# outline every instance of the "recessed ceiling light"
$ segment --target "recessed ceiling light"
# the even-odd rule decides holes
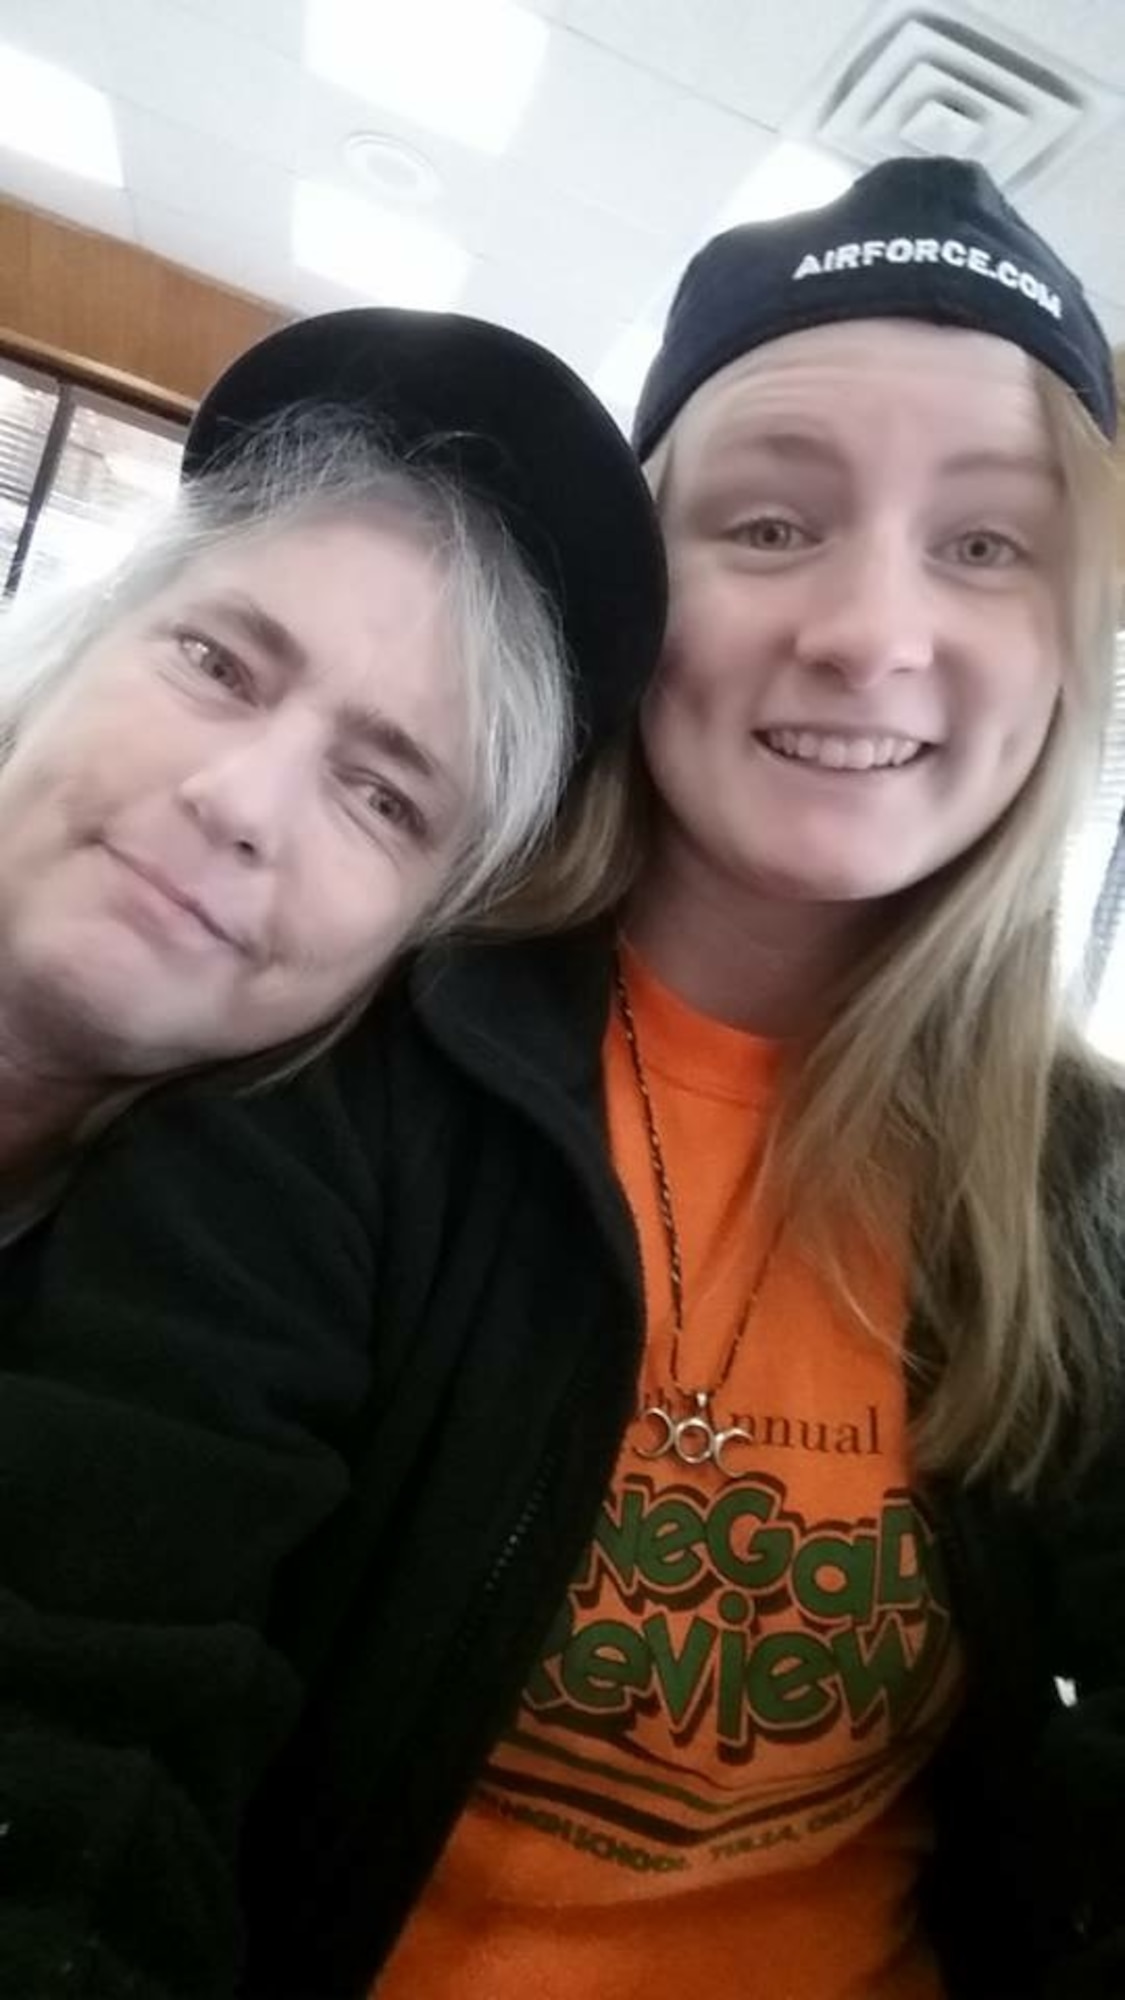
[[[715,226],[717,231],[752,221],[766,220],[824,205],[844,192],[855,178],[855,171],[833,156],[806,145],[785,141],[773,149],[756,167],[725,206]]]
[[[390,135],[362,131],[351,134],[345,143],[345,151],[350,167],[358,179],[381,200],[408,206],[422,206],[433,201],[440,191],[441,181],[431,162],[418,150]]]
[[[631,412],[637,401],[645,376],[660,344],[660,329],[651,323],[639,322],[626,327],[613,344],[595,375],[593,384],[595,391],[604,403],[617,413]]]
[[[417,124],[485,152],[505,151],[531,98],[551,33],[546,23],[510,0],[411,0],[408,8],[399,0],[308,0],[304,58],[312,72]]]
[[[117,188],[124,184],[112,113],[106,96],[73,74],[10,46],[0,44],[0,144],[86,179]]]
[[[470,256],[450,237],[430,226],[390,213],[371,202],[325,184],[299,181],[295,189],[292,236],[294,261],[301,267],[325,277],[373,302],[416,308],[443,309],[450,305],[462,289],[469,270]]]

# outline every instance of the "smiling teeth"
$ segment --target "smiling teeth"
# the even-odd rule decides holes
[[[772,751],[789,759],[830,769],[859,771],[899,767],[912,761],[924,747],[918,740],[881,736],[853,737],[785,729],[764,731],[764,739]]]

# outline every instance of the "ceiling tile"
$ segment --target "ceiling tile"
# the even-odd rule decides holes
[[[1115,345],[1125,343],[1125,302],[1119,302],[1091,292],[1090,299],[1111,342]]]
[[[214,138],[248,150],[287,168],[292,166],[300,75],[299,65],[213,21],[166,0],[103,0],[109,25],[117,90],[122,97],[199,131],[201,145]]]
[[[1106,134],[1074,156],[1062,172],[1041,186],[1034,183],[1017,194],[1017,205],[1075,269],[1087,288],[1112,298],[1125,298],[1125,235],[1116,218],[1125,184],[1125,121],[1114,131]],[[1109,191],[1118,198],[1108,211],[1101,191]]]
[[[283,303],[292,276],[288,255],[279,253],[275,245],[244,232],[236,235],[221,225],[141,197],[134,202],[137,240],[147,249],[191,271],[212,278],[236,290],[273,303]]]
[[[545,181],[594,206],[602,206],[644,230],[656,219],[673,247],[687,235],[704,235],[714,214],[773,140],[773,135],[712,105],[563,29],[556,33],[538,92],[512,147],[516,172],[526,163]]]
[[[121,103],[118,108],[118,132],[127,187],[135,197],[195,215],[201,223],[224,226],[234,234],[250,233],[274,240],[280,254],[287,249],[290,221],[291,179],[281,168],[215,138],[204,141],[191,128],[135,104]]]
[[[711,101],[774,128],[798,108],[807,91],[837,54],[844,63],[872,6],[872,0],[785,0],[782,7],[739,0],[708,0],[706,5],[688,5],[685,0],[568,0],[566,27]]]
[[[508,172],[505,162],[429,132],[337,86],[307,74],[303,77],[299,94],[294,168],[300,177],[328,181],[354,194],[366,193],[373,201],[386,198],[352,166],[345,149],[350,135],[368,132],[400,141],[432,166],[439,185],[434,201],[410,210],[410,204],[400,203],[404,213],[413,212],[442,227],[453,227],[453,217],[463,222],[478,215],[493,202]],[[468,234],[461,231],[469,249],[477,247]]]
[[[36,0],[32,7],[27,0],[0,0],[0,40],[69,70],[97,87],[107,87],[112,79],[111,44],[106,33],[100,9],[90,6],[87,0]]]
[[[190,11],[220,23],[233,32],[264,43],[273,50],[296,60],[301,58],[304,29],[304,0],[179,0],[181,4]]]
[[[294,266],[287,280],[285,298],[279,302],[291,309],[295,315],[306,316],[345,309],[353,309],[364,302],[355,291],[337,284],[322,275]]]
[[[513,264],[529,281],[563,291],[604,324],[606,318],[633,316],[665,279],[669,262],[667,238],[540,181],[530,170],[500,176],[494,199],[479,212],[474,243],[486,257]]]
[[[1055,55],[1064,66],[1082,68],[1101,84],[1125,89],[1125,21],[1120,0],[984,0],[980,6],[954,8],[956,15],[1018,48],[1030,48],[1033,53]]]
[[[97,184],[5,148],[0,148],[0,196],[59,217],[81,228],[96,231],[127,240],[134,237],[134,211],[127,191]]]
[[[366,290],[361,286],[345,286],[325,275],[295,265],[287,281],[282,303],[303,314],[319,313],[365,305],[413,304],[417,301],[391,298],[384,290]],[[462,313],[471,309],[465,304],[465,292],[463,288],[451,302],[450,309]],[[477,261],[470,258],[466,285],[471,284]]]
[[[518,263],[478,260],[456,309],[507,326],[552,349],[589,381],[607,342],[607,321],[573,285],[552,285],[528,279]]]
[[[346,146],[349,135],[366,130],[401,140],[431,165],[438,184],[433,199],[424,203],[390,202],[404,216],[414,215],[453,236],[472,254],[492,260],[517,262],[530,280],[577,285],[611,312],[629,314],[663,274],[670,253],[664,237],[551,185],[523,161],[515,171],[511,163],[422,131],[402,119],[377,113],[362,99],[310,77],[302,85],[297,148],[297,174],[385,203],[386,195],[365,181],[349,162]]]

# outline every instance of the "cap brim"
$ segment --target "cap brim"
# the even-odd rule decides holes
[[[388,308],[357,308],[299,321],[274,333],[235,361],[203,399],[190,429],[184,455],[184,477],[193,478],[231,450],[240,437],[288,407],[322,401],[351,406],[377,422],[403,452],[425,449],[425,460],[450,472],[495,509],[555,601],[577,679],[577,708],[587,732],[598,740],[620,726],[634,709],[655,664],[666,612],[666,575],[660,534],[648,489],[629,445],[592,391],[557,357],[517,333],[472,318]]]

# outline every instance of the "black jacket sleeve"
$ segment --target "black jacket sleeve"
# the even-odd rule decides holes
[[[17,1264],[29,1279],[0,1331],[0,1995],[39,2000],[230,2000],[240,1951],[233,1873],[238,1831],[247,1794],[291,1727],[302,1693],[292,1669],[263,1639],[264,1617],[277,1568],[337,1506],[346,1488],[347,1439],[366,1387],[379,1207],[369,1161],[330,1065],[247,1103],[201,1088],[151,1101],[106,1135],[53,1220],[7,1253],[1,1287]]]
[[[1044,1508],[1040,1552],[1048,1587],[1055,1670],[1071,1684],[1048,1725],[1037,1761],[1052,1849],[1071,1915],[1076,1943],[1049,1985],[1050,2000],[1115,2000],[1125,1992],[1125,1090],[1108,1086],[1074,1095],[1064,1136],[1074,1175],[1071,1203],[1081,1224],[1065,1268],[1089,1310],[1091,1329],[1103,1346],[1105,1435],[1096,1456],[1073,1491],[1068,1483]]]
[[[1053,1849],[1068,1887],[1077,1945],[1050,1988],[1051,2000],[1114,2000],[1125,1991],[1125,1428],[1102,1455],[1077,1496],[1059,1509],[1046,1543],[1054,1579],[1059,1658],[1071,1684],[1049,1727],[1040,1752],[1040,1770]]]

